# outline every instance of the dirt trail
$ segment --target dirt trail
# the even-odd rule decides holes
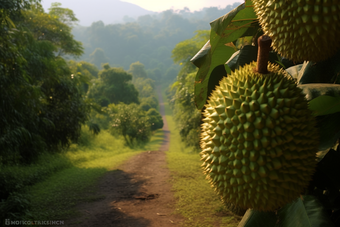
[[[66,226],[79,226],[90,227],[95,226],[104,227],[108,226],[121,227],[159,227],[178,226],[184,220],[181,216],[172,214],[174,210],[175,201],[171,190],[170,177],[170,173],[166,166],[166,157],[164,151],[168,151],[170,134],[165,117],[164,105],[160,88],[158,92],[160,107],[160,111],[163,117],[164,125],[164,141],[159,151],[147,151],[140,154],[127,161],[116,170],[107,172],[100,180],[95,191],[91,196],[103,199],[87,203],[78,204],[77,208],[83,215],[79,218],[65,221]]]

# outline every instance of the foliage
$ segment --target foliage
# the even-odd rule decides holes
[[[145,78],[143,79],[147,78],[147,73],[146,73],[144,65],[138,61],[138,62],[133,63],[131,64],[129,69],[128,72],[132,74],[134,80],[140,78]]]
[[[145,98],[141,98],[141,103],[146,103],[152,108],[158,109],[156,108],[158,108],[159,104],[157,97],[153,94],[150,96]]]
[[[114,131],[118,131],[124,138],[127,145],[131,146],[135,143],[147,142],[150,138],[151,132],[150,122],[145,112],[137,104],[133,103],[127,105],[122,103],[117,105],[117,113],[113,115],[113,119],[111,124]]]
[[[0,76],[1,86],[0,97],[2,101],[0,111],[1,116],[0,143],[2,148],[0,154],[2,163],[32,162],[34,158],[46,148],[52,150],[69,145],[70,140],[76,140],[79,135],[80,126],[87,119],[87,107],[79,90],[79,76],[71,77],[71,73],[64,59],[59,56],[62,52],[77,56],[82,53],[82,49],[73,38],[68,27],[60,22],[57,18],[52,18],[44,12],[39,4],[26,5],[26,10],[19,11],[28,2],[14,1],[13,8],[0,9],[13,17],[5,19],[13,21],[8,28],[8,23],[1,23],[0,31],[2,43],[0,65],[1,72]],[[62,32],[53,33],[53,26],[66,29]]]
[[[88,97],[95,100],[99,104],[104,107],[111,103],[118,104],[119,102],[123,102],[127,104],[132,103],[139,103],[138,96],[138,92],[135,88],[133,84],[129,83],[132,79],[132,75],[128,73],[122,68],[111,68],[108,63],[103,65],[104,68],[98,73],[98,79],[94,80],[95,85],[89,89]]]
[[[56,51],[57,56],[62,56],[69,55],[73,56],[77,58],[83,54],[83,48],[81,42],[75,40],[71,32],[71,27],[63,22],[67,16],[64,13],[59,6],[57,11],[52,4],[51,12],[52,14],[45,13],[41,6],[37,5],[38,6],[32,6],[31,10],[27,11],[23,11],[24,18],[26,19],[22,22],[25,27],[31,31],[33,35],[36,40],[45,40],[49,41],[54,44],[57,50]],[[68,9],[64,9],[71,12],[73,12]]]
[[[73,75],[74,78],[76,74],[77,77],[79,77],[80,82],[79,86],[81,87],[82,94],[86,95],[88,91],[90,86],[91,80],[92,80],[98,77],[98,73],[99,71],[96,66],[90,63],[82,61],[78,62],[76,62],[72,60],[71,59],[68,63],[69,68]]]
[[[95,65],[99,68],[100,68],[101,64],[106,63],[110,62],[109,61],[109,59],[105,54],[103,50],[104,49],[98,48],[97,48],[93,51],[94,52],[90,54],[90,57],[89,62]]]
[[[151,126],[151,130],[154,131],[158,129],[164,128],[163,127],[164,123],[161,115],[156,109],[152,108],[146,112],[146,116],[148,117],[148,120]]]
[[[51,15],[51,16],[59,19],[59,21],[69,26],[70,27],[74,26],[79,20],[75,17],[75,15],[71,9],[61,7],[62,4],[57,2],[53,2],[55,3],[52,3],[51,8],[47,9],[49,10],[49,15]]]
[[[337,143],[339,137],[338,110],[339,85],[330,83],[338,83],[338,76],[340,72],[338,65],[339,52],[324,62],[306,62],[302,64],[289,61],[274,52],[270,52],[269,60],[280,65],[295,78],[298,85],[306,95],[310,103],[310,107],[317,119],[320,136],[320,143],[318,157],[319,161],[313,178],[308,187],[297,200],[284,206],[273,212],[261,212],[248,210],[239,226],[322,226],[339,226],[340,180],[338,176],[339,168],[336,163],[340,160],[340,146],[338,145],[336,150],[332,149]],[[199,68],[195,81],[195,100],[197,108],[201,110],[206,102],[208,96],[221,79],[233,70],[244,65],[257,60],[257,38],[263,33],[258,23],[251,1],[247,0],[244,4],[239,6],[229,13],[217,19],[211,23],[210,40],[196,55],[191,61]]]
[[[168,97],[170,100],[176,122],[177,123],[182,140],[189,146],[199,149],[199,141],[201,118],[200,111],[197,110],[194,104],[194,90],[192,85],[195,80],[196,70],[194,66],[190,61],[193,55],[199,50],[201,46],[205,44],[209,38],[208,35],[209,31],[196,31],[196,35],[189,39],[178,43],[172,52],[172,57],[175,63],[179,63],[181,65],[181,69],[177,76],[177,80],[171,87],[173,94]]]

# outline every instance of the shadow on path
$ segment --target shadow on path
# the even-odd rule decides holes
[[[99,226],[99,227],[104,226],[125,227],[136,226],[145,227],[150,226],[150,221],[141,217],[137,218],[125,213],[125,211],[119,207],[115,206],[118,201],[125,201],[133,204],[140,202],[137,198],[145,195],[139,192],[142,184],[146,183],[144,179],[135,180],[134,174],[125,172],[121,170],[113,170],[108,172],[99,180],[99,184],[94,189],[96,193],[88,193],[83,199],[89,201],[78,205],[78,211],[83,215],[79,218],[72,220],[65,220],[65,226],[82,226],[86,227]]]

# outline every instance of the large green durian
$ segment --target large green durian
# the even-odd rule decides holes
[[[285,57],[298,62],[307,60],[315,62],[325,60],[335,54],[340,48],[340,0],[253,0],[254,5],[254,9],[264,32],[271,37],[273,41],[272,46],[279,54]]]
[[[204,117],[201,129],[201,154],[202,166],[207,178],[225,203],[231,203],[240,208],[251,208],[264,211],[274,210],[297,198],[303,191],[308,184],[315,169],[316,163],[315,157],[318,145],[318,136],[315,119],[308,108],[308,104],[304,95],[290,76],[276,65],[272,64],[268,66],[269,74],[261,74],[254,71],[255,63],[253,62],[232,73],[221,80],[219,85],[211,94],[203,112]]]

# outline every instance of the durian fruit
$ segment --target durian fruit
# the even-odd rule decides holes
[[[235,71],[221,80],[219,85],[212,92],[203,111],[203,123],[201,127],[201,140],[200,145],[202,149],[200,153],[203,162],[202,166],[207,178],[225,203],[230,203],[245,209],[250,208],[262,211],[269,211],[274,210],[297,198],[303,191],[310,181],[316,165],[315,155],[318,147],[318,136],[315,119],[308,108],[307,100],[292,78],[277,65],[268,64],[268,74],[262,74],[255,71],[256,63],[254,62]]]
[[[312,61],[316,62],[325,60],[335,54],[340,48],[340,0],[253,0],[254,9],[264,32],[273,39],[273,49],[283,56],[297,62],[305,61]]]

